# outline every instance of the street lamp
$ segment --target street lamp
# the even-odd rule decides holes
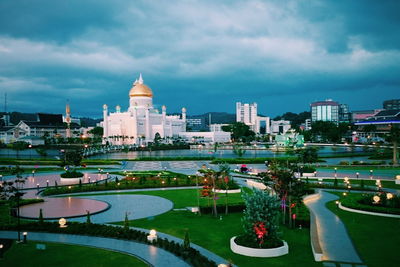
[[[198,176],[201,174],[198,172],[196,172],[196,180],[197,196],[198,212],[201,216],[200,205],[200,195],[198,183]]]
[[[337,177],[337,167],[335,167],[334,170],[334,175],[336,179]]]
[[[359,172],[356,172],[356,177],[358,181],[359,178]]]
[[[27,232],[23,232],[23,243],[26,244],[27,242]]]
[[[373,179],[373,170],[371,168],[370,173],[370,179]]]
[[[30,144],[28,145],[30,158],[31,160],[31,151],[32,145]]]

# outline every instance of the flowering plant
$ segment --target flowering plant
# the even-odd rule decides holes
[[[256,222],[253,227],[255,233],[257,237],[258,240],[259,238],[259,245],[262,245],[264,242],[264,236],[267,236],[268,232],[265,226],[265,223],[263,222]]]

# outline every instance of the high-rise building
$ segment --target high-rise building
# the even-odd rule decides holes
[[[257,103],[247,104],[249,103],[242,104],[241,102],[237,102],[236,105],[236,121],[238,122],[242,122],[249,126],[254,125],[256,124],[257,116]]]
[[[312,123],[316,122],[317,121],[330,121],[336,123],[340,122],[339,121],[339,103],[334,101],[330,99],[328,99],[324,101],[320,101],[311,103],[311,117]]]
[[[400,99],[390,99],[392,100],[387,100],[383,102],[383,108],[386,110],[391,110],[400,109]]]
[[[348,123],[351,122],[351,112],[350,112],[347,104],[339,104],[339,122],[344,122]]]
[[[260,133],[260,125],[263,121],[265,123],[266,133],[270,133],[270,118],[268,117],[258,116],[257,113],[257,103],[247,104],[249,103],[242,104],[241,102],[237,102],[236,105],[236,121],[238,122],[242,122],[250,127],[250,129],[256,133]]]

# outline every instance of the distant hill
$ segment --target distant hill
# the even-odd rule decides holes
[[[192,115],[187,117],[190,118],[203,118],[207,126],[208,125],[210,124],[209,119],[211,114],[211,123],[214,124],[227,124],[232,123],[236,121],[236,116],[237,115],[224,112],[209,112],[204,114],[198,115]]]
[[[11,112],[10,115],[10,123],[15,125],[19,123],[21,120],[30,121],[38,121],[38,117],[37,113],[27,113],[15,112]]]
[[[103,120],[99,118],[95,119],[86,117],[83,117],[79,118],[81,122],[81,126],[86,127],[95,127],[97,123],[98,123]]]
[[[60,122],[61,124],[62,122],[62,115],[60,114],[50,114],[32,113],[11,112],[10,115],[10,123],[14,125],[18,124],[21,120],[30,121],[39,121],[39,114],[42,116],[42,121],[48,122],[49,119],[57,118]],[[98,123],[103,119],[95,118],[96,119],[85,117],[79,118],[81,121],[81,125],[85,127],[95,127],[97,123]],[[4,114],[6,114],[4,112],[0,112],[0,117]]]

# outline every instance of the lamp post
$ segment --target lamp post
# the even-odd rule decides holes
[[[334,177],[337,178],[337,167],[335,167],[334,170]]]
[[[3,244],[0,244],[0,259],[3,258]]]
[[[370,173],[370,179],[373,179],[373,170],[371,168]]]
[[[30,144],[28,145],[30,158],[31,160],[31,151],[32,145]]]
[[[196,172],[196,179],[197,197],[198,211],[199,215],[201,215],[200,206],[200,195],[198,183],[198,176],[201,174],[198,172]]]
[[[359,178],[359,172],[356,172],[356,177],[358,181]]]
[[[27,242],[27,232],[23,232],[23,243],[26,244]]]

